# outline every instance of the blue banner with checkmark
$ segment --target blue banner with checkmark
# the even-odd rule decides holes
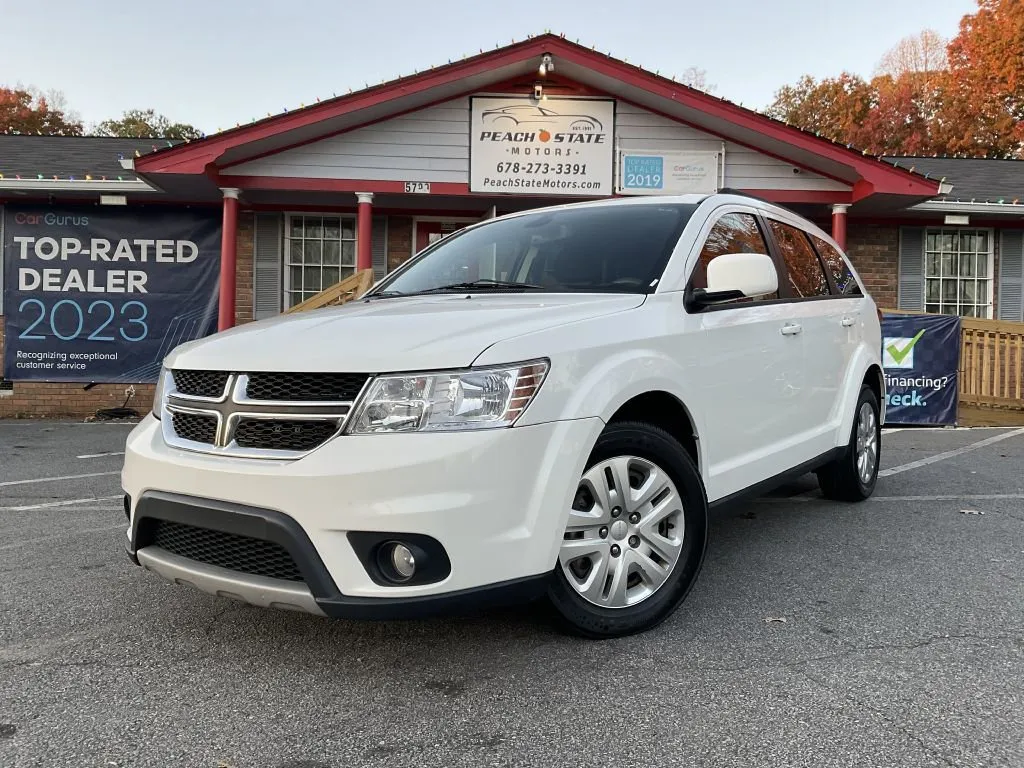
[[[882,359],[887,388],[886,421],[891,424],[922,425],[952,425],[957,423],[958,381],[961,341],[961,324],[958,316],[884,314],[882,324]]]

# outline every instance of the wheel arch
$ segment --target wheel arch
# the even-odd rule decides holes
[[[700,472],[702,464],[700,454],[699,436],[695,421],[689,409],[675,394],[659,389],[653,389],[633,396],[617,407],[607,422],[640,421],[663,429],[673,436],[685,449]]]

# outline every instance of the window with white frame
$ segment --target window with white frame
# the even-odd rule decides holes
[[[294,214],[288,216],[287,233],[285,244],[285,307],[291,307],[328,288],[354,273],[356,264],[356,248],[355,217],[334,215],[305,215]]]
[[[930,229],[926,230],[925,249],[925,312],[972,317],[991,318],[992,310],[993,236],[991,230],[961,229]]]

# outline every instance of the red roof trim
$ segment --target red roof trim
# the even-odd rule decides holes
[[[197,141],[161,150],[135,160],[136,171],[144,173],[200,173],[230,148],[386,102],[399,95],[413,94],[538,56],[547,52],[560,56],[633,87],[689,106],[737,125],[837,162],[851,166],[879,192],[926,196],[938,194],[939,183],[810,133],[581,46],[554,35],[547,34],[425,72],[314,105],[301,110],[269,118]]]

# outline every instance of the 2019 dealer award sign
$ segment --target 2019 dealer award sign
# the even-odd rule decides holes
[[[603,196],[613,194],[614,140],[614,101],[599,99],[534,99],[526,97],[472,97],[471,102],[470,170],[470,192],[483,193],[528,194],[578,196]]]

